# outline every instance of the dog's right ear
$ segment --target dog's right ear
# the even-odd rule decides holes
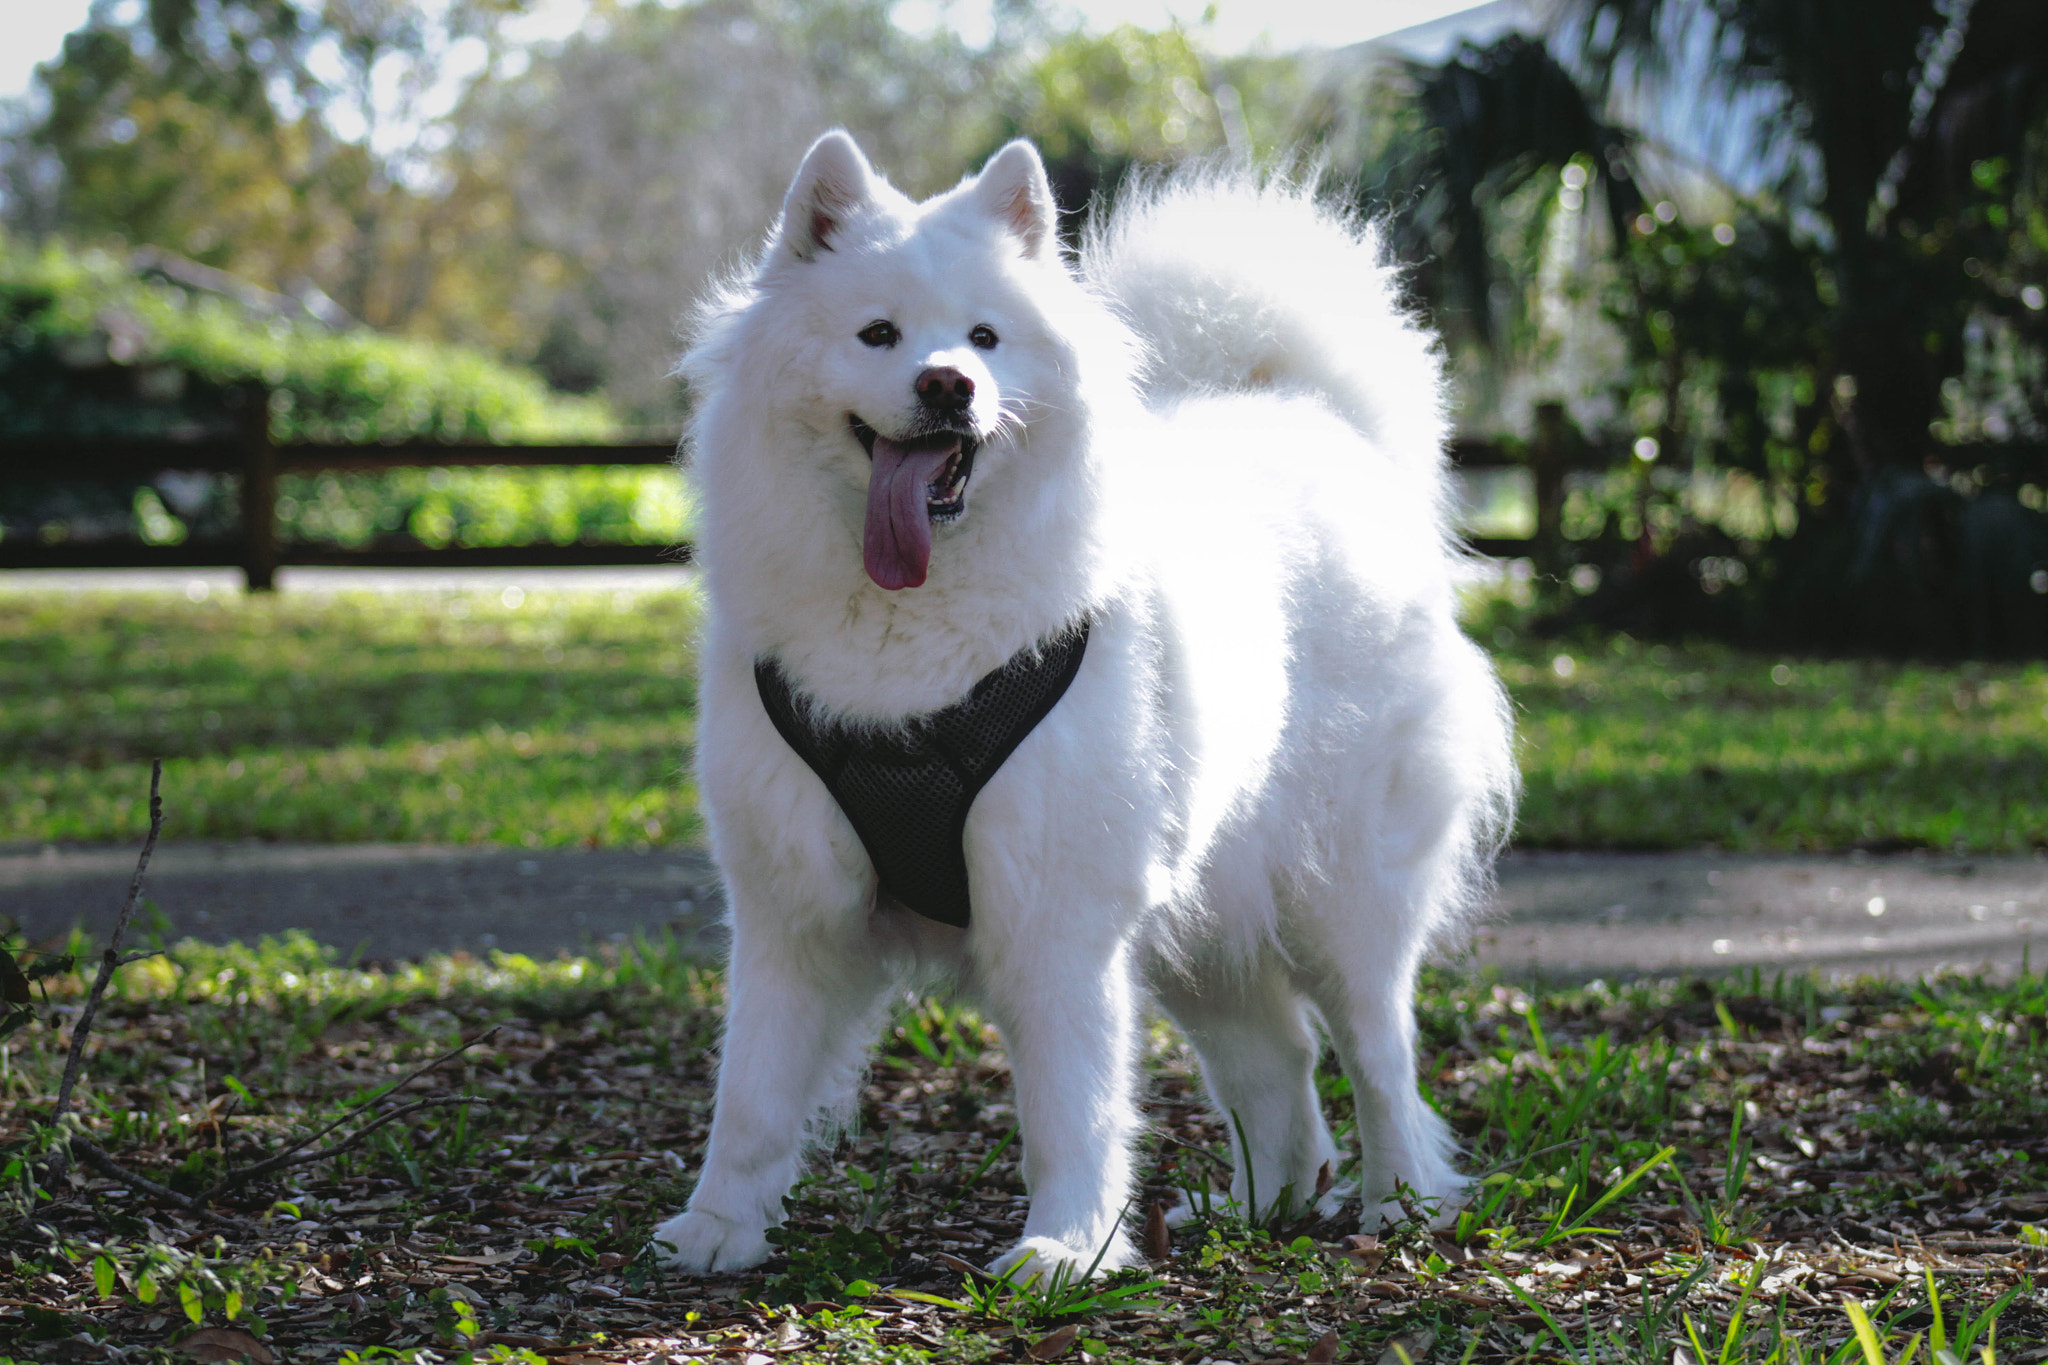
[[[854,212],[872,202],[873,171],[851,136],[843,130],[836,129],[821,136],[809,149],[784,199],[778,244],[800,260],[813,260],[819,252],[832,250],[832,239]]]

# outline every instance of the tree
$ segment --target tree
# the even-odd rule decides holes
[[[1006,84],[993,134],[983,154],[1014,137],[1030,138],[1044,157],[1052,187],[1070,229],[1077,230],[1095,200],[1109,198],[1134,169],[1172,164],[1193,157],[1226,155],[1248,160],[1288,142],[1302,83],[1299,66],[1292,59],[1244,56],[1218,61],[1205,56],[1195,36],[1179,28],[1153,32],[1125,24],[1100,36],[1079,30],[1045,36],[1034,59],[1018,66]]]
[[[1969,604],[2026,584],[2028,555],[2048,566],[2048,528],[2032,526],[2018,499],[2048,483],[2039,448],[1997,456],[1986,492],[1982,454],[1938,447],[1962,433],[1973,389],[1995,351],[2004,402],[2031,391],[2032,430],[2040,431],[2041,292],[2024,272],[2048,247],[2040,206],[2048,136],[2048,10],[2023,0],[1754,3],[1749,0],[1570,0],[1544,41],[1518,36],[1401,74],[1351,157],[1357,185],[1389,208],[1397,241],[1427,260],[1415,277],[1455,337],[1523,356],[1531,336],[1512,306],[1538,292],[1505,286],[1546,275],[1558,241],[1550,220],[1600,198],[1605,260],[1584,271],[1619,334],[1608,448],[1756,478],[1764,508],[1734,539],[1691,531],[1685,481],[1636,467],[1636,570],[1654,554],[1689,556],[1695,588],[1707,587],[1707,567],[1741,554],[1758,563],[1750,629],[1924,651],[2003,647],[2040,636],[2039,599],[1965,630]],[[1670,137],[1674,123],[1704,117],[1719,119],[1721,138]],[[1929,481],[1921,467],[1934,458],[1949,464],[1956,483]],[[1679,204],[1712,205],[1707,217],[1690,219]]]
[[[1697,75],[1726,102],[1748,94],[1763,100],[1752,156],[1777,169],[1771,188],[1796,225],[1804,213],[1834,293],[1830,331],[1849,466],[1830,470],[1846,486],[1886,466],[1917,468],[1928,453],[1929,428],[1941,412],[1942,383],[1963,369],[1961,331],[1971,311],[1990,302],[1951,250],[1957,210],[1973,195],[1972,167],[1990,158],[2025,159],[2028,133],[2048,107],[2048,10],[2033,0],[1817,0],[1789,5],[1757,0],[1578,0],[1569,25],[1584,69],[1607,76],[1631,72],[1650,85],[1673,76],[1666,55],[1689,24],[1707,36]]]
[[[349,316],[378,327],[491,343],[504,339],[489,310],[473,303],[499,296],[491,284],[510,263],[475,250],[474,224],[500,210],[488,186],[444,174],[436,160],[436,113],[463,72],[488,66],[497,22],[525,0],[456,0],[433,9],[399,0],[328,0],[316,7],[279,0],[146,0],[130,7],[97,0],[86,25],[67,39],[59,60],[40,69],[48,108],[16,141],[14,179],[32,178],[38,162],[49,165],[42,215],[27,225],[83,240],[148,244],[301,297],[330,297]],[[9,198],[19,210],[35,203],[19,191]]]
[[[845,125],[906,190],[924,193],[953,183],[988,137],[990,84],[1002,50],[977,54],[948,33],[918,37],[894,26],[886,0],[825,0],[821,3],[708,0],[675,9],[650,4],[619,8],[521,71],[501,71],[481,82],[452,120],[459,133],[449,159],[459,175],[506,187],[508,224],[526,250],[550,264],[542,285],[514,300],[550,374],[573,387],[602,383],[643,420],[672,420],[679,394],[667,376],[678,349],[677,323],[714,271],[732,265],[770,226],[801,151],[826,128]]]

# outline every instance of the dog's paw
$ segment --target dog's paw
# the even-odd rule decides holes
[[[665,1267],[692,1273],[725,1273],[751,1268],[767,1258],[772,1249],[760,1228],[748,1228],[709,1212],[690,1210],[675,1216],[656,1228],[649,1241],[656,1261]]]
[[[1094,1274],[1101,1275],[1134,1263],[1137,1256],[1120,1230],[1097,1261],[1097,1248],[1078,1249],[1054,1238],[1039,1236],[1025,1237],[990,1265],[990,1272],[999,1277],[1008,1277],[1020,1285],[1035,1278],[1037,1286],[1041,1288],[1062,1277],[1068,1282],[1076,1282],[1089,1276],[1092,1265]]]

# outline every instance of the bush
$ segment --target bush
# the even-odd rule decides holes
[[[604,399],[556,395],[536,376],[466,347],[380,335],[365,329],[332,330],[309,319],[263,313],[218,294],[145,278],[108,252],[22,245],[0,235],[0,434],[161,435],[220,427],[231,413],[227,395],[255,383],[271,389],[270,430],[277,441],[602,441],[615,437],[618,421]]]

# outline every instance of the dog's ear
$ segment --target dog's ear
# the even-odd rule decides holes
[[[993,155],[977,176],[971,191],[973,198],[1022,242],[1027,258],[1038,259],[1049,253],[1056,239],[1056,206],[1040,155],[1031,143],[1021,139],[1010,142]]]
[[[779,245],[803,261],[813,260],[818,252],[832,250],[831,240],[853,213],[872,202],[873,195],[873,171],[851,136],[837,128],[821,136],[809,149],[786,195],[779,230]]]

